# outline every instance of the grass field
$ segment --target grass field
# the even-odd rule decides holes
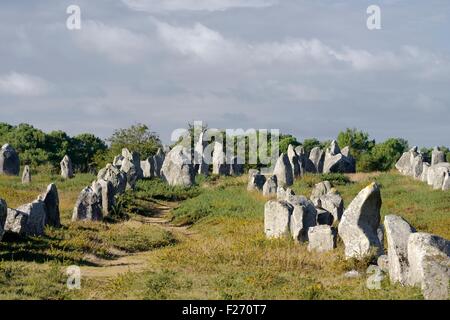
[[[128,212],[128,219],[111,223],[70,223],[71,211],[80,190],[92,180],[93,176],[81,175],[66,183],[55,177],[34,177],[32,186],[22,186],[18,178],[0,177],[0,198],[5,199],[11,208],[34,199],[50,181],[56,181],[60,193],[63,230],[48,229],[46,237],[26,240],[8,239],[0,244],[0,295],[1,299],[28,298],[77,299],[93,298],[105,299],[423,299],[419,289],[390,285],[388,280],[383,281],[382,290],[369,290],[366,286],[366,276],[349,279],[343,276],[346,271],[356,269],[364,273],[368,262],[345,261],[343,254],[343,244],[339,242],[336,251],[322,254],[308,253],[305,244],[298,244],[289,239],[266,241],[263,230],[263,210],[266,199],[257,193],[246,191],[247,176],[236,178],[201,178],[199,186],[192,189],[171,188],[156,180],[139,181],[136,193],[126,195],[124,210]],[[425,184],[394,173],[375,173],[370,175],[360,174],[349,176],[308,176],[295,182],[293,188],[295,192],[309,197],[312,186],[322,179],[332,179],[348,205],[360,190],[375,179],[382,187],[383,215],[394,213],[404,217],[419,230],[450,238],[450,193],[432,190]],[[86,276],[82,281],[82,290],[69,292],[65,286],[64,265],[77,264],[95,270],[95,259],[86,258],[94,256],[100,259],[117,259],[117,251],[131,255],[139,253],[144,267],[137,270],[131,266],[122,272],[104,277]],[[171,229],[136,222],[155,213],[154,205],[161,202],[177,204],[169,216],[175,226]]]

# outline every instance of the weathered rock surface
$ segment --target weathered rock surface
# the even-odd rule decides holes
[[[60,161],[61,172],[61,176],[65,179],[69,179],[73,178],[73,171],[72,162],[68,155],[65,155],[61,162]]]
[[[0,174],[3,175],[10,175],[15,176],[19,175],[20,169],[20,160],[18,155],[16,151],[11,145],[7,144],[4,144],[0,150]]]
[[[122,162],[122,165],[120,170],[125,174],[126,178],[126,189],[131,189],[132,191],[135,187],[138,179],[138,169],[131,160],[127,157],[125,157]]]
[[[421,179],[422,174],[423,170],[423,164],[424,164],[423,160],[423,156],[420,154],[419,154],[412,159],[411,168],[411,176],[415,179]]]
[[[161,177],[161,171],[165,158],[166,155],[164,151],[160,148],[156,151],[158,152],[153,156],[153,170],[154,168],[153,176],[156,177]],[[167,152],[170,152],[170,148],[169,151]]]
[[[195,170],[194,166],[191,161],[191,156],[189,151],[181,145],[177,145],[169,152],[165,158],[161,171],[161,175],[168,184],[172,186],[180,186],[189,187],[195,184]]]
[[[440,148],[439,147],[435,147],[432,152],[432,154],[431,165],[435,165],[439,163],[446,162],[446,157],[444,152],[440,150]]]
[[[105,180],[111,182],[114,189],[114,193],[117,194],[121,194],[125,192],[127,183],[127,177],[125,173],[123,172],[118,168],[113,165],[109,164],[107,164],[105,168],[101,169],[98,174],[97,177],[98,180]]]
[[[249,171],[249,179],[247,189],[249,191],[262,191],[267,178],[263,175],[257,170],[254,170],[254,169]]]
[[[23,205],[16,209],[8,209],[7,214],[7,218],[5,224],[5,231],[16,233],[25,236],[39,236],[44,234],[45,223],[46,213],[45,208],[45,204],[41,201],[37,200],[31,203]]]
[[[450,241],[444,239],[437,236],[425,233],[414,233],[409,237],[408,244],[409,284],[414,285],[420,285],[425,299],[434,300],[448,300],[450,263]]]
[[[279,186],[291,186],[293,183],[293,174],[291,165],[289,159],[287,155],[283,153],[284,154],[281,154],[276,163],[273,174],[277,176],[277,181]]]
[[[332,226],[334,221],[334,218],[332,214],[328,211],[322,208],[316,208],[317,212],[317,224],[320,225],[327,225]]]
[[[443,187],[446,175],[450,172],[450,163],[439,163],[437,164],[432,166],[428,169],[427,182],[430,186],[431,186],[436,190],[443,189]]]
[[[377,264],[383,272],[388,273],[389,271],[389,259],[388,255],[381,255],[377,260]]]
[[[263,188],[263,195],[267,197],[272,196],[276,196],[277,194],[277,187],[278,189],[277,181],[277,177],[275,176],[271,176],[270,178],[265,181]]]
[[[312,149],[310,153],[309,158],[313,165],[314,165],[315,173],[321,173],[323,172],[325,153],[318,147],[316,147]]]
[[[406,284],[409,276],[408,251],[408,239],[412,233],[416,232],[414,228],[400,216],[394,215],[386,215],[384,222],[388,246],[389,272],[391,282],[394,283]]]
[[[58,191],[56,185],[52,183],[52,184],[48,185],[46,191],[37,198],[44,203],[45,207],[46,216],[45,217],[45,225],[49,225],[55,227],[61,227],[60,218],[59,200],[59,196]]]
[[[423,164],[422,172],[420,180],[423,182],[427,182],[428,180],[428,171],[430,167],[430,164],[425,162]]]
[[[446,172],[445,175],[443,184],[442,189],[444,191],[450,190],[450,172]]]
[[[101,179],[97,179],[99,180],[94,181],[91,187],[93,191],[97,194],[97,196],[100,200],[102,213],[103,217],[109,216],[115,203],[115,193],[114,188],[111,182]]]
[[[290,145],[288,146],[287,155],[291,166],[293,177],[294,178],[301,176],[300,165],[300,159],[293,147],[294,146]]]
[[[128,172],[126,171],[130,165],[128,164],[127,163],[127,168],[124,168],[125,159],[132,163],[137,179],[139,179],[143,178],[143,174],[141,166],[140,156],[139,153],[135,152],[130,152],[127,148],[123,148],[122,151],[122,156],[123,158],[121,167],[121,171]]]
[[[72,221],[86,220],[93,221],[99,221],[103,219],[102,210],[102,200],[99,196],[98,190],[94,190],[89,186],[82,190],[78,198],[74,208],[72,217]]]
[[[336,230],[328,225],[320,225],[313,227],[309,228],[308,235],[309,240],[308,247],[308,251],[325,252],[333,250],[336,246],[336,237],[337,233]]]
[[[294,240],[301,242],[308,241],[308,231],[310,227],[316,226],[317,222],[317,213],[316,209],[312,203],[306,197],[300,196],[296,196],[292,194],[287,194],[286,200],[293,208],[290,224],[290,231],[292,236]]]
[[[278,238],[289,235],[290,225],[290,218],[293,211],[293,207],[288,202],[284,201],[278,201],[272,200],[265,203],[264,218],[264,225],[266,237],[271,238]]]
[[[360,259],[372,253],[371,251],[373,247],[379,254],[382,248],[377,232],[380,224],[380,212],[382,201],[379,187],[376,183],[372,183],[361,191],[345,210],[339,225],[339,234],[343,241],[345,246],[345,257]]]
[[[332,190],[332,186],[330,182],[328,181],[322,181],[322,182],[315,184],[315,185],[312,190],[310,198],[313,203],[317,206],[318,204],[318,200],[323,196],[327,194]]]
[[[228,175],[229,173],[229,168],[226,163],[226,157],[225,153],[223,149],[223,144],[220,143],[216,141],[214,144],[214,146],[212,160],[213,174],[218,175]]]
[[[332,214],[334,222],[335,221],[340,221],[344,211],[344,203],[343,198],[334,190],[336,189],[331,189],[330,192],[320,197],[318,201],[317,202],[317,206],[321,208],[326,210]]]
[[[142,173],[144,178],[153,178],[154,176],[154,164],[153,157],[150,157],[145,160],[141,161],[140,167],[141,165]]]
[[[295,194],[290,188],[284,189],[284,188],[279,186],[277,189],[277,200],[287,200],[291,198],[291,197],[296,195]]]
[[[22,184],[30,184],[31,182],[31,173],[30,168],[27,164],[24,168],[22,176]]]

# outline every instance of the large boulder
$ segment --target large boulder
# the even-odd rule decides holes
[[[384,225],[386,233],[388,248],[388,258],[389,274],[391,283],[399,283],[403,285],[407,284],[409,274],[408,253],[408,240],[411,234],[417,231],[409,224],[409,223],[399,216],[395,215],[386,215],[384,221]]]
[[[314,164],[309,158],[304,149],[302,146],[299,146],[295,148],[295,152],[297,153],[299,162],[300,176],[302,176],[307,173],[316,173],[317,171]]]
[[[431,186],[436,190],[443,189],[443,187],[446,175],[450,172],[450,163],[438,163],[438,164],[431,166],[428,170],[427,179],[427,183]]]
[[[338,228],[339,234],[343,241],[345,246],[345,257],[360,259],[372,253],[373,247],[376,251],[375,253],[381,254],[382,246],[377,232],[380,224],[380,211],[382,203],[380,189],[376,183],[372,183],[361,191],[359,193],[344,212]]]
[[[293,211],[293,207],[288,202],[284,201],[279,201],[272,200],[265,203],[264,216],[264,223],[265,233],[266,237],[271,238],[278,238],[289,235],[290,223],[290,219]]]
[[[154,162],[152,157],[150,157],[145,160],[141,161],[140,165],[142,170],[143,178],[153,178],[154,176]]]
[[[122,162],[121,169],[120,169],[126,176],[126,189],[132,190],[136,187],[136,183],[139,178],[138,172],[139,170],[131,160],[127,157],[125,157]]]
[[[287,154],[292,170],[293,177],[296,178],[300,176],[301,176],[300,162],[300,159],[292,145],[289,145],[287,152]]]
[[[257,170],[253,169],[249,171],[249,178],[247,188],[248,191],[262,191],[267,178],[263,175]]]
[[[310,198],[313,203],[317,206],[318,204],[318,200],[323,196],[327,194],[332,190],[332,186],[330,182],[328,181],[323,181],[316,184],[315,185],[312,190]]]
[[[450,241],[431,234],[423,233],[415,233],[410,235],[408,242],[409,284],[414,285],[420,285],[425,299],[436,300],[448,300],[448,293],[450,266]]]
[[[344,203],[343,198],[339,195],[335,189],[330,190],[332,191],[324,195],[319,198],[318,203],[318,207],[319,207],[326,210],[332,214],[334,222],[335,221],[340,221],[344,211]]]
[[[7,206],[6,202],[2,199],[0,199],[0,241],[1,241],[4,234],[4,228],[6,220],[7,214]]]
[[[293,239],[299,242],[303,242],[308,241],[308,229],[311,227],[316,226],[317,222],[317,212],[313,204],[306,197],[293,195],[288,189],[286,197],[286,200],[293,208],[292,214],[290,222],[290,232]]]
[[[39,236],[44,234],[46,214],[45,203],[39,200],[37,200],[31,203],[23,205],[16,209],[8,209],[7,214],[7,218],[5,224],[5,231],[7,231],[25,236]]]
[[[423,182],[427,182],[428,180],[428,171],[430,167],[430,164],[425,162],[423,164],[422,172],[420,180]]]
[[[288,157],[286,154],[282,153],[279,157],[275,165],[274,172],[273,170],[273,175],[277,175],[277,181],[279,186],[291,186],[293,183],[293,173],[291,165]]]
[[[439,147],[435,147],[432,152],[431,165],[434,165],[439,163],[446,162],[446,156],[444,152],[440,150],[440,148]]]
[[[22,176],[22,184],[30,184],[31,182],[31,173],[30,168],[27,164],[24,168]]]
[[[154,169],[153,176],[156,177],[161,177],[161,171],[165,158],[166,155],[164,151],[160,148],[156,151],[158,152],[153,156],[153,171]]]
[[[139,153],[135,152],[130,152],[127,148],[123,148],[122,151],[122,156],[123,158],[121,167],[122,171],[126,172],[127,168],[123,169],[124,161],[124,160],[128,159],[128,161],[132,163],[134,168],[137,179],[139,179],[143,178],[143,174],[141,166],[140,156]]]
[[[113,186],[111,182],[102,179],[98,179],[92,183],[91,189],[97,194],[97,196],[100,200],[103,217],[109,216],[115,203],[115,191]]]
[[[422,174],[423,170],[423,163],[424,165],[423,157],[421,154],[417,154],[412,160],[411,165],[411,176],[415,179],[421,179]]]
[[[81,221],[85,220],[90,221],[99,221],[103,219],[102,208],[102,200],[99,194],[98,190],[94,190],[89,186],[82,190],[78,198],[74,208],[72,217],[72,221]]]
[[[415,158],[419,153],[418,152],[418,148],[419,147],[415,146],[408,151],[402,154],[401,158],[399,159],[395,165],[396,169],[400,171],[403,175],[411,176],[412,174],[412,165]]]
[[[123,172],[118,168],[113,165],[107,163],[106,167],[100,170],[97,176],[97,179],[100,180],[102,179],[111,182],[114,189],[114,193],[117,194],[121,194],[125,192],[127,183],[127,177],[125,173]]]
[[[450,173],[448,170],[445,174],[444,180],[442,188],[443,192],[444,191],[450,190]]]
[[[271,177],[267,179],[263,186],[262,192],[263,190],[263,195],[267,197],[271,196],[275,196],[277,193],[277,187],[278,189],[277,181],[277,177],[275,176],[271,176]]]
[[[228,175],[229,173],[229,168],[227,164],[226,163],[226,156],[222,144],[216,141],[214,144],[214,147],[212,156],[212,160],[213,174],[218,175]]]
[[[189,187],[195,184],[195,170],[194,166],[191,161],[191,156],[189,151],[181,145],[177,145],[166,156],[161,170],[161,174],[163,178],[169,185],[174,186],[180,186]]]
[[[321,225],[309,228],[308,235],[309,242],[308,245],[308,251],[324,252],[331,251],[336,247],[336,237],[337,233],[335,228],[333,228],[328,225]]]
[[[18,155],[14,148],[10,145],[8,144],[4,144],[0,150],[0,174],[7,175],[15,176],[19,175],[20,169],[20,160]]]
[[[73,178],[73,171],[72,162],[68,155],[65,155],[61,162],[60,161],[61,172],[61,176],[65,179],[69,179]]]
[[[338,144],[334,139],[330,146],[326,151],[323,168],[323,173],[355,173],[355,163],[354,159],[346,156],[342,154]],[[348,155],[350,151],[346,151]]]
[[[314,166],[315,173],[321,173],[323,172],[325,153],[318,147],[316,147],[311,150],[309,157],[310,160]]]
[[[45,217],[45,225],[49,225],[57,228],[61,226],[60,219],[59,198],[58,191],[56,185],[52,183],[52,184],[48,185],[46,191],[37,198],[44,203],[45,207],[46,216]]]

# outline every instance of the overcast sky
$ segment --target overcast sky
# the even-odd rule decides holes
[[[148,124],[167,143],[173,130],[195,120],[203,120],[212,128],[274,128],[294,135],[300,140],[311,137],[331,139],[348,126],[363,129],[378,141],[391,137],[402,137],[419,146],[450,145],[450,0],[423,1],[405,0],[364,1],[240,0],[20,0],[2,0],[0,4],[0,121],[15,124],[26,122],[46,131],[61,129],[73,134],[92,132],[104,138],[109,136],[115,128],[123,128],[137,122]],[[81,7],[82,30],[71,31],[66,28],[66,8],[73,3]],[[366,26],[366,8],[374,3],[381,7],[382,29],[370,31]]]

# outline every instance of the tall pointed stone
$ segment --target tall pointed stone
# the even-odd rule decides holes
[[[284,154],[281,154],[276,163],[273,174],[277,176],[278,186],[291,186],[293,183],[293,174],[291,164],[287,155],[283,153]]]
[[[68,155],[65,155],[61,162],[60,161],[61,173],[62,178],[66,179],[70,179],[74,177],[73,172],[72,162]]]

